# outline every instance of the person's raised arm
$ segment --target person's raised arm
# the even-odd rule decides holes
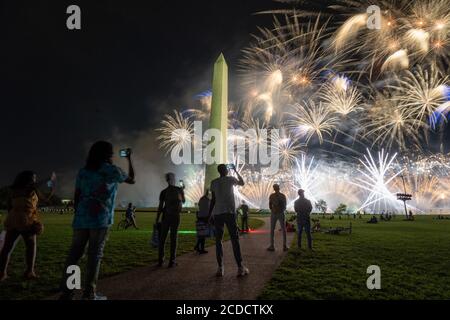
[[[245,186],[243,185],[245,184],[243,179],[241,175],[240,175],[236,169],[237,168],[234,168],[234,172],[236,173],[238,180],[238,181],[237,185],[241,186]]]
[[[130,148],[127,156],[128,157],[126,157],[128,161],[128,178],[123,182],[130,184],[134,184],[135,182],[135,173],[131,158],[131,150]]]

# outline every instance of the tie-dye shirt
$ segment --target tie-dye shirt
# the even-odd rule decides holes
[[[105,162],[98,171],[92,171],[82,168],[77,175],[75,194],[76,200],[76,205],[73,223],[72,225],[74,229],[86,229],[107,228],[113,224],[115,201],[118,185],[126,180],[128,176],[123,170],[116,166]]]

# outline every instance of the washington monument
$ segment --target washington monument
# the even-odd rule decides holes
[[[210,187],[211,181],[219,176],[217,169],[217,165],[221,163],[227,164],[227,145],[228,111],[228,68],[223,54],[220,54],[214,65],[212,88],[212,92],[211,111],[209,125],[209,129],[217,129],[221,132],[220,141],[216,142],[217,147],[214,151],[220,153],[216,155],[220,162],[206,165],[205,174],[205,183],[204,188],[205,190]]]

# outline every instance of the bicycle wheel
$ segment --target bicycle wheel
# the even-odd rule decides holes
[[[126,221],[125,220],[121,220],[118,224],[117,226],[117,230],[124,229],[125,229],[126,223]]]

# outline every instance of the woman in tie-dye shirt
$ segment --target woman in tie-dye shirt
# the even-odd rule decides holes
[[[72,226],[74,230],[72,243],[63,274],[63,279],[61,285],[62,292],[61,299],[72,299],[73,291],[67,288],[67,267],[71,265],[77,265],[84,252],[87,243],[89,243],[87,267],[83,297],[85,299],[107,299],[96,294],[96,284],[108,229],[113,223],[115,200],[119,183],[134,184],[134,171],[131,160],[131,151],[127,157],[128,163],[128,174],[112,163],[113,147],[110,143],[103,141],[98,141],[91,147],[85,167],[78,172],[76,183],[74,205],[75,212]]]

